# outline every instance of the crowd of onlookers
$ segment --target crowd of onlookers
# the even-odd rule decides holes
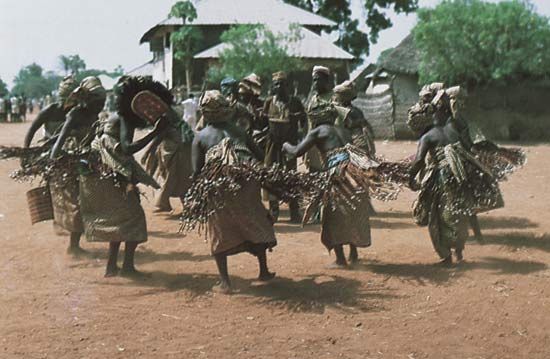
[[[26,120],[28,115],[32,114],[33,112],[42,110],[45,107],[52,103],[53,99],[50,95],[38,99],[36,98],[28,98],[23,95],[21,96],[11,96],[0,97],[0,122],[22,122]]]

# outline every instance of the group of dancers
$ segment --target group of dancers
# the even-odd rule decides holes
[[[428,227],[433,244],[444,265],[451,265],[454,258],[461,262],[469,225],[480,240],[481,234],[476,214],[504,206],[498,182],[525,162],[522,150],[502,148],[475,134],[475,128],[462,117],[460,88],[445,88],[443,84],[426,85],[419,94],[419,102],[409,110],[409,126],[420,137],[416,156],[397,162],[388,162],[377,156],[372,127],[359,109],[351,103],[358,96],[354,84],[348,81],[333,88],[330,68],[315,66],[312,75],[312,91],[305,104],[290,94],[288,74],[276,71],[272,76],[270,96],[261,101],[262,83],[258,76],[251,75],[239,81],[229,78],[221,82],[220,90],[203,91],[199,103],[200,119],[195,127],[183,121],[170,92],[165,86],[148,78],[123,76],[114,89],[116,112],[104,112],[106,92],[98,78],[90,77],[78,83],[69,76],[59,86],[58,101],[41,111],[31,125],[22,148],[0,147],[0,158],[21,157],[21,168],[12,175],[17,179],[40,177],[52,202],[54,226],[70,233],[69,253],[82,252],[79,243],[83,233],[88,241],[110,243],[105,276],[144,276],[134,266],[134,256],[137,246],[147,240],[146,216],[141,205],[139,184],[159,189],[156,206],[158,211],[168,210],[170,197],[179,197],[183,205],[182,230],[186,232],[202,228],[206,232],[220,276],[220,282],[213,290],[225,293],[232,292],[226,257],[246,251],[258,258],[260,281],[268,281],[274,277],[267,264],[267,254],[277,243],[273,224],[278,220],[280,201],[289,203],[291,223],[321,222],[321,243],[337,257],[331,267],[344,268],[359,261],[358,249],[371,246],[370,218],[375,212],[370,199],[395,200],[403,185],[419,193],[413,212],[415,223]],[[38,145],[31,147],[33,138],[41,126],[46,134]],[[303,156],[308,171],[297,171],[297,158]],[[118,267],[118,254],[122,242],[125,247],[122,268]],[[144,149],[140,165],[134,155]],[[149,131],[136,140],[138,130]],[[344,254],[344,246],[349,246],[349,257]]]

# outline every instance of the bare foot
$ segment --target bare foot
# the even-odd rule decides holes
[[[220,282],[220,283],[212,287],[212,291],[215,293],[224,294],[230,294],[232,293],[232,289],[229,283],[225,282]]]
[[[457,262],[462,262],[463,260],[463,251],[461,250],[455,250],[455,254]]]
[[[268,273],[263,273],[259,275],[258,280],[263,282],[267,282],[275,278],[276,274],[275,272],[266,272]]]
[[[118,276],[120,272],[120,268],[119,267],[116,267],[112,268],[107,268],[107,269],[104,276],[106,278],[114,277]]]
[[[437,263],[438,266],[445,267],[451,267],[453,263],[452,256],[453,255],[449,255],[448,257],[444,259]]]
[[[84,256],[88,254],[88,252],[83,249],[79,247],[69,246],[67,249],[66,253],[76,258],[78,258]]]
[[[122,268],[119,273],[119,275],[126,278],[139,279],[146,279],[151,277],[152,276],[150,273],[146,273],[138,271],[134,268]]]

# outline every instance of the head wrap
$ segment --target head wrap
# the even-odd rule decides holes
[[[103,107],[106,99],[106,91],[102,85],[100,79],[94,76],[90,76],[83,79],[77,88],[71,93],[67,99],[65,106],[68,107],[72,107],[78,104],[85,106],[96,105],[99,107]]]
[[[228,78],[224,78],[220,83],[220,87],[229,87],[237,85],[237,80],[231,77],[226,77]]]
[[[286,81],[288,78],[287,73],[283,71],[279,71],[272,74],[272,80],[273,82],[280,81]]]
[[[433,126],[433,122],[432,115],[433,117],[434,107],[430,104],[421,103],[417,103],[408,110],[408,115],[407,124],[411,130],[419,136],[423,134]]]
[[[439,90],[431,102],[432,105],[437,109],[438,109],[442,108],[446,106],[450,106],[450,99],[448,95],[445,90]]]
[[[77,88],[78,84],[74,77],[72,76],[66,76],[60,83],[58,87],[58,97],[61,102],[65,102],[65,101],[73,91]]]
[[[446,92],[449,97],[450,101],[450,105],[453,116],[457,117],[462,109],[464,105],[464,98],[465,94],[463,90],[460,86],[456,86],[446,89]]]
[[[429,84],[422,87],[421,91],[419,93],[420,100],[425,103],[430,103],[437,94],[438,92],[439,91],[444,89],[444,83],[441,83],[437,82],[435,83]]]
[[[335,121],[338,114],[336,109],[332,103],[327,102],[323,102],[318,105],[314,107],[308,112],[308,116],[310,120],[314,127],[318,126],[322,124],[334,124]]]
[[[233,113],[233,110],[230,106],[227,100],[219,91],[215,90],[205,91],[202,96],[199,104],[201,112],[205,119],[206,123],[216,123],[229,121],[230,118]]]
[[[243,78],[239,84],[239,92],[244,93],[251,93],[256,96],[259,96],[261,93],[261,89],[262,85],[261,78],[257,75],[253,73]]]
[[[333,90],[335,95],[339,101],[339,102],[344,103],[350,102],[356,98],[357,96],[357,91],[353,82],[348,80],[339,85],[336,86]]]
[[[324,66],[314,66],[312,73],[312,77],[313,76],[317,74],[323,74],[327,76],[331,76],[331,72],[329,68]]]

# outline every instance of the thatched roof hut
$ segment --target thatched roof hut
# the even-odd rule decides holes
[[[377,137],[393,139],[398,138],[412,138],[413,134],[406,124],[409,108],[418,100],[418,92],[420,88],[418,84],[418,70],[420,62],[420,57],[417,49],[414,44],[414,34],[409,34],[401,43],[382,58],[375,71],[367,75],[368,85],[365,94],[356,100],[356,105],[361,108],[374,127]]]
[[[397,74],[418,75],[418,71],[420,63],[420,55],[414,43],[414,35],[411,33],[396,47],[386,56],[383,58],[378,67],[379,70],[383,70],[389,73]]]

